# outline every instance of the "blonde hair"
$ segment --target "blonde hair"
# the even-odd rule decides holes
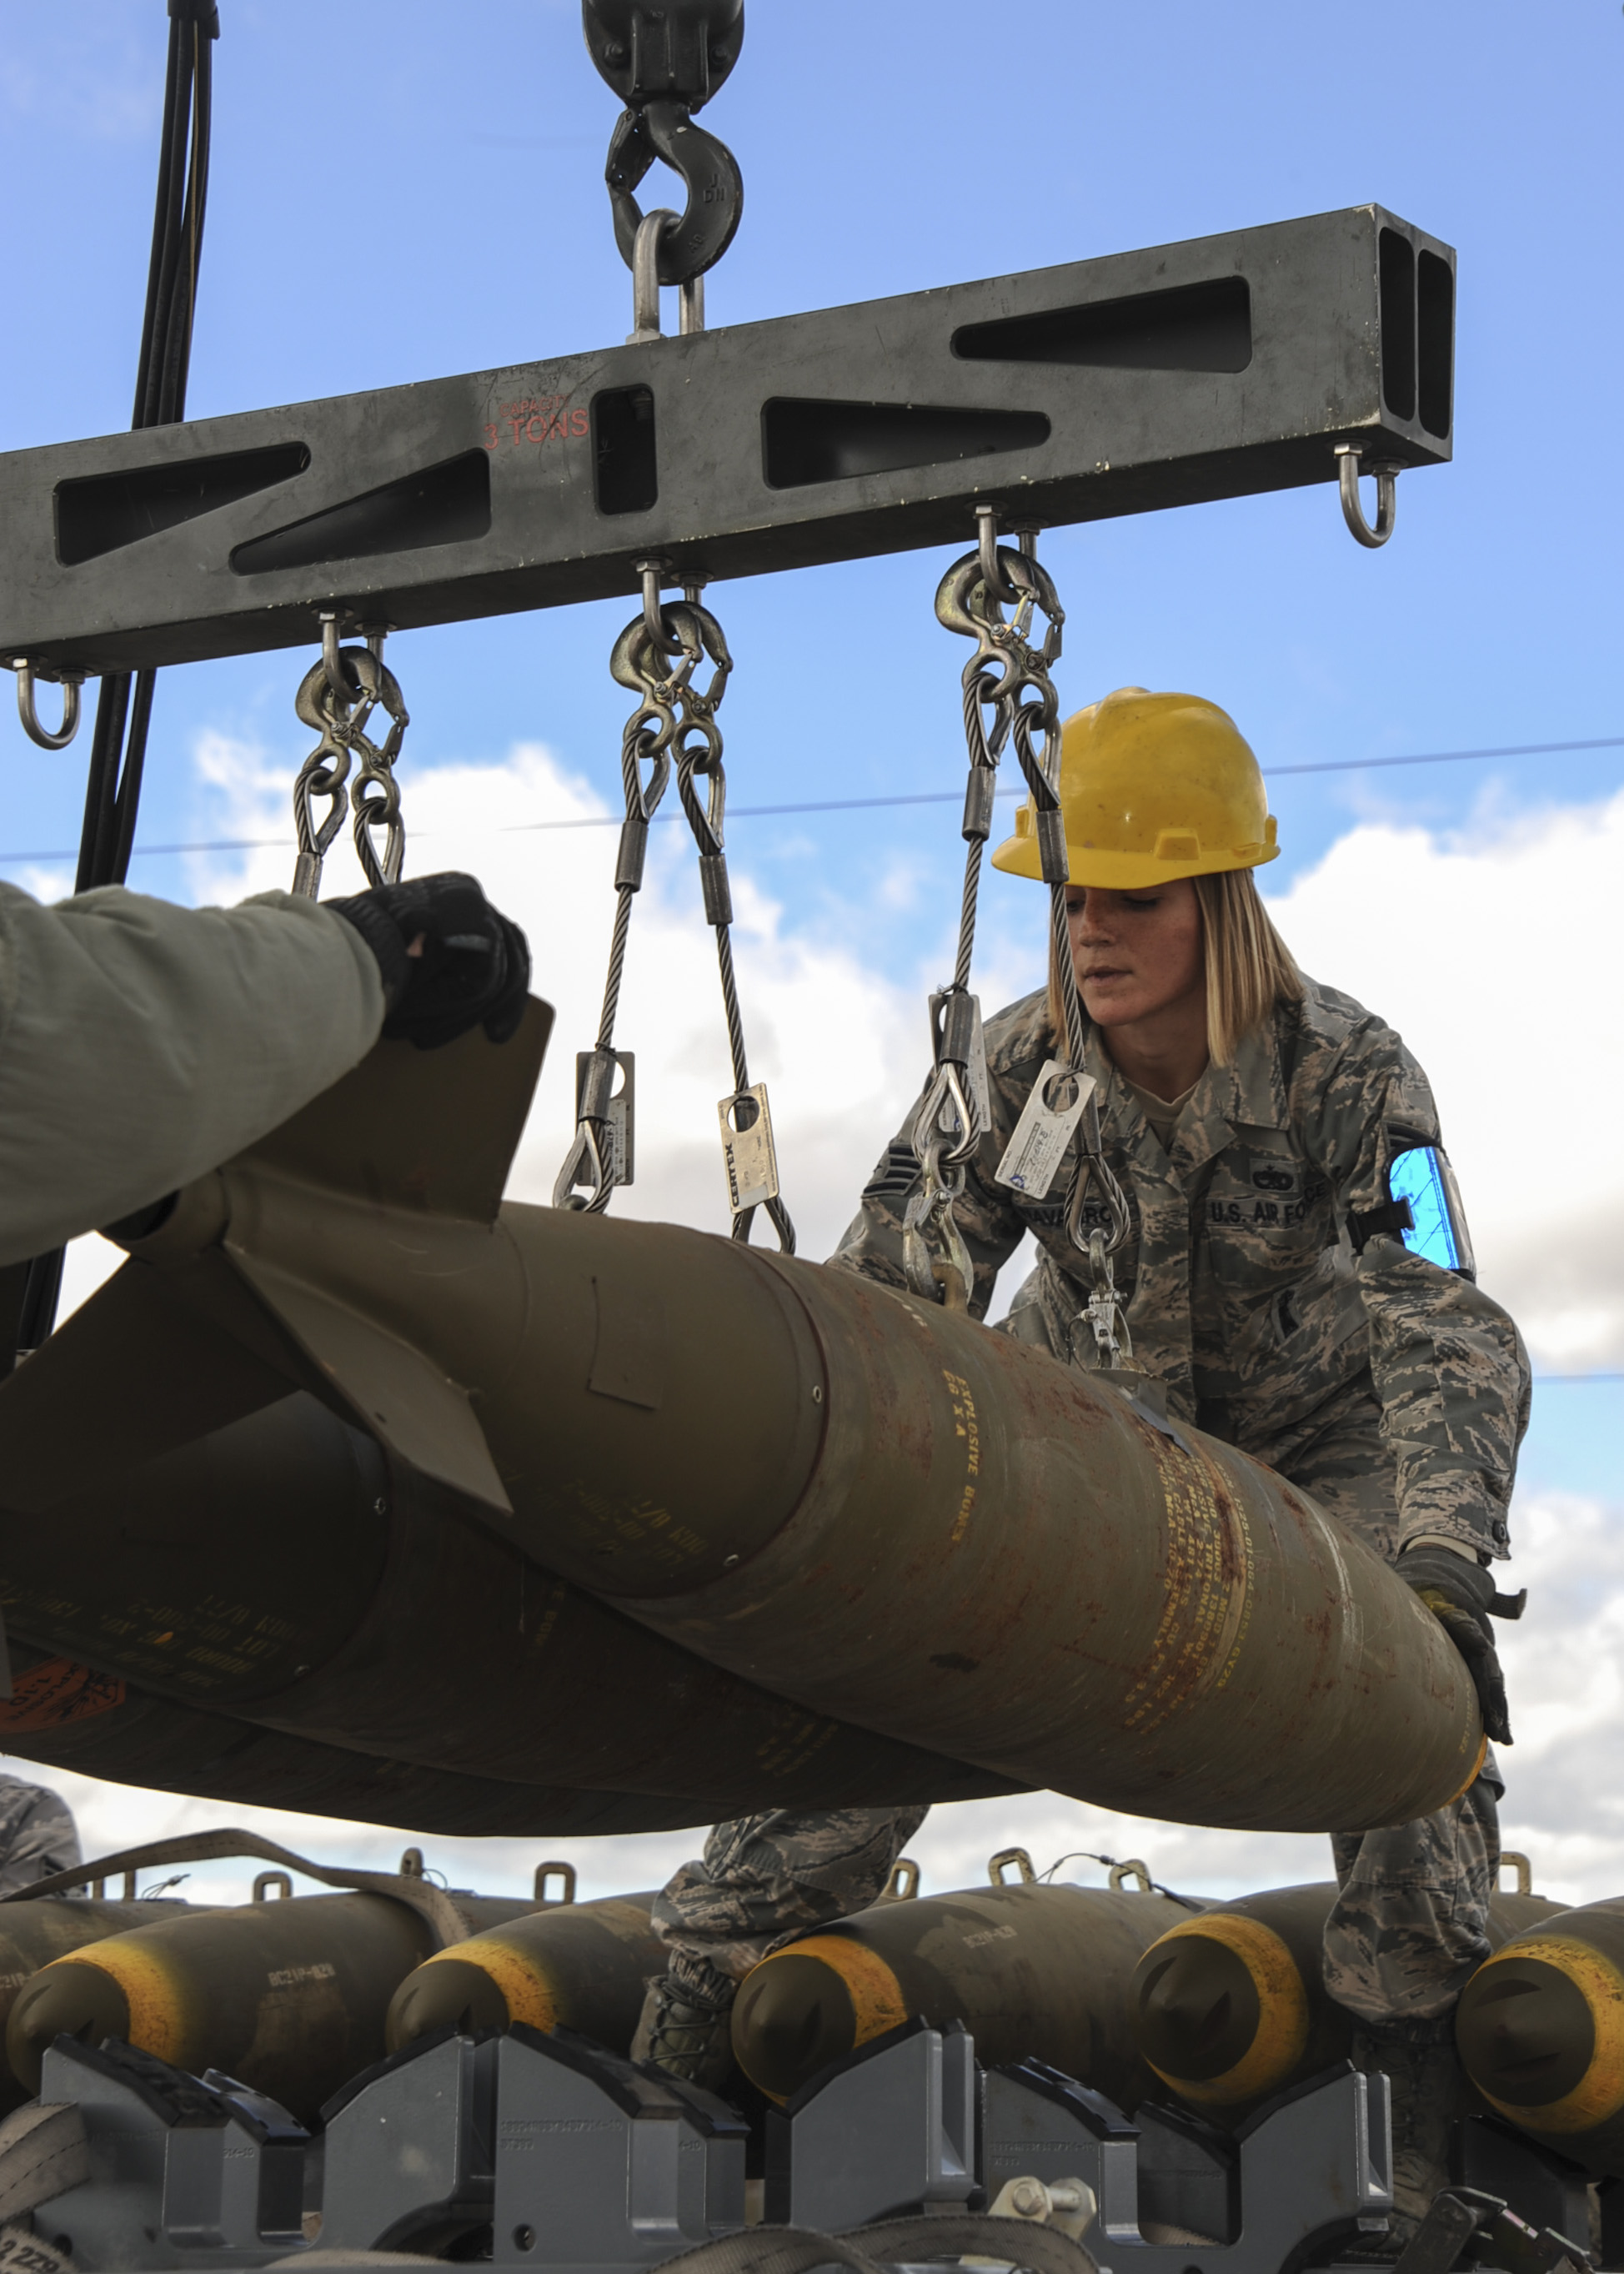
[[[1205,963],[1208,1053],[1213,1064],[1227,1064],[1243,1039],[1268,1022],[1277,1004],[1301,1002],[1305,992],[1300,970],[1266,910],[1250,869],[1197,876],[1192,879],[1201,921]],[[1066,1035],[1057,957],[1051,938],[1047,1002],[1052,1038],[1057,1044]]]

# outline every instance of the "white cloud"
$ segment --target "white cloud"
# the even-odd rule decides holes
[[[1605,1137],[1624,1058],[1624,1004],[1607,976],[1624,962],[1624,795],[1597,810],[1556,812],[1449,839],[1373,822],[1355,830],[1274,907],[1303,962],[1399,1024],[1433,1078],[1490,1285],[1516,1309],[1544,1361],[1592,1366],[1624,1358],[1624,1177]],[[864,962],[861,912],[808,929],[792,925],[734,860],[738,960],[753,1073],[770,1079],[786,1193],[807,1255],[825,1254],[922,1073],[924,969],[898,979]],[[1593,1901],[1624,1886],[1624,1803],[1608,1798],[1624,1665],[1624,1526],[1597,1500],[1549,1494],[1521,1506],[1518,1571],[1537,1607],[1524,1629],[1501,1630],[1521,1741],[1508,1757],[1507,1844],[1530,1849],[1542,1892]],[[593,1039],[609,934],[615,834],[594,794],[532,744],[501,765],[440,767],[408,783],[409,869],[470,868],[526,928],[536,955],[537,988],[559,1006],[555,1043],[514,1174],[517,1196],[545,1201],[569,1135],[573,1054]],[[726,1229],[714,1106],[729,1081],[712,938],[701,922],[690,839],[677,824],[660,830],[636,916],[617,1039],[639,1053],[639,1178],[616,1210]],[[1329,1875],[1325,1841],[1168,1826],[1041,1796],[938,1809],[913,1845],[930,1888],[978,1884],[993,1849],[1021,1843],[1042,1869],[1070,1849],[1142,1857],[1166,1884],[1220,1894]],[[404,1844],[402,1833],[139,1792],[16,1765],[63,1788],[79,1809],[92,1853],[205,1824],[243,1823],[318,1859],[387,1864]],[[230,788],[242,834],[274,833],[283,823],[287,774],[252,747],[213,735],[199,752],[208,785]],[[588,1894],[658,1884],[699,1840],[685,1834],[568,1842]],[[545,1849],[533,1841],[440,1840],[419,1841],[454,1885],[523,1889]],[[1018,908],[989,907],[981,985],[990,1006],[1032,982]],[[289,880],[291,849],[193,867],[197,897],[226,899]],[[188,1892],[241,1894],[254,1868],[209,1865]],[[329,864],[328,889],[356,890],[359,874],[346,849]],[[1062,1874],[1097,1879],[1100,1867],[1079,1863]],[[525,831],[541,819],[583,826]]]
[[[923,993],[873,971],[832,925],[811,934],[794,930],[733,858],[734,955],[752,1079],[768,1081],[786,1200],[804,1255],[821,1256],[835,1244],[877,1154],[923,1076]],[[615,900],[613,879],[618,832],[599,799],[536,744],[524,744],[504,764],[440,766],[407,784],[408,873],[460,868],[477,873],[492,900],[523,926],[532,945],[535,990],[555,1005],[558,1023],[509,1187],[516,1199],[545,1202],[573,1133],[574,1056],[595,1041]],[[703,922],[693,840],[680,822],[655,826],[647,880],[635,905],[615,1040],[637,1056],[637,1183],[614,1201],[616,1213],[728,1229],[716,1107],[732,1082],[713,933]],[[283,817],[286,775],[270,772],[252,748],[212,734],[199,748],[199,769],[210,786],[230,784],[245,836],[274,830]],[[291,851],[264,850],[227,862],[193,860],[196,897],[227,900],[289,881]],[[358,890],[362,880],[346,837],[328,857],[325,892]],[[532,820],[581,825],[530,829]]]

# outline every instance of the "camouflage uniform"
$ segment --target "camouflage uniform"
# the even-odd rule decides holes
[[[8,1775],[0,1775],[0,1895],[11,1894],[57,1871],[68,1870],[83,1861],[72,1813],[56,1793]]]
[[[1404,1145],[1440,1142],[1437,1113],[1425,1077],[1395,1032],[1345,995],[1309,981],[1303,1004],[1278,1005],[1272,1022],[1200,1078],[1165,1151],[1093,1030],[1086,1067],[1096,1081],[1104,1148],[1131,1201],[1132,1235],[1115,1261],[1138,1367],[1165,1383],[1170,1412],[1248,1452],[1304,1488],[1389,1560],[1417,1538],[1446,1539],[1499,1558],[1507,1552],[1507,1511],[1530,1395],[1526,1355],[1513,1321],[1477,1287],[1380,1236],[1354,1254],[1346,1216],[1385,1203],[1389,1158]],[[1462,1801],[1417,1823],[1334,1843],[1342,1895],[1327,1929],[1327,1980],[1359,2022],[1431,2035],[1488,1948],[1483,1927],[1499,1857],[1492,1760]],[[1071,1362],[1085,1362],[1086,1278],[1063,1223],[1070,1156],[1043,1201],[996,1185],[995,1169],[1051,1046],[1045,993],[1006,1008],[986,1028],[992,1126],[972,1163],[956,1215],[974,1265],[974,1314],[983,1317],[997,1272],[1029,1230],[1042,1251],[1003,1329]],[[769,1891],[802,1886],[801,1856],[833,1819],[778,1816],[717,1827],[701,1864],[679,1874],[656,1913],[674,1958],[737,1974],[779,1934],[808,1923],[801,1909],[772,1912]],[[910,1117],[881,1160],[832,1262],[902,1289],[901,1214],[916,1174]],[[850,1909],[873,1901],[917,1813],[846,1811],[816,1873],[819,1901]],[[736,1902],[727,1878],[741,1853],[754,1858]],[[1086,1203],[1085,1224],[1104,1224],[1102,1210]]]
[[[672,1953],[669,1972],[688,1990],[712,2006],[728,2002],[738,1982],[771,1948],[792,1937],[866,1907],[882,1890],[902,1849],[929,1812],[923,1804],[891,1810],[768,1811],[717,1826],[708,1837],[703,1860],[685,1864],[656,1900],[652,1914],[655,1928]]]

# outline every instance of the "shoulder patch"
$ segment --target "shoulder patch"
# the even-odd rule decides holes
[[[862,1192],[862,1199],[882,1198],[900,1199],[909,1193],[920,1178],[920,1166],[910,1143],[898,1138],[891,1142]]]

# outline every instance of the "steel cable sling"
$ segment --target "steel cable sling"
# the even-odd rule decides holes
[[[681,603],[661,605],[666,563],[654,558],[638,564],[643,589],[643,608],[616,639],[611,659],[613,677],[640,697],[622,732],[622,772],[626,807],[614,875],[617,901],[599,1028],[595,1049],[577,1055],[576,1131],[554,1187],[553,1205],[601,1214],[617,1186],[633,1182],[635,1054],[615,1050],[614,1035],[634,897],[643,885],[649,830],[675,765],[678,794],[698,849],[704,921],[714,929],[733,1087],[717,1106],[734,1239],[747,1242],[756,1208],[765,1209],[783,1254],[794,1254],[795,1232],[780,1193],[766,1084],[750,1082],[731,940],[733,913],[723,832],[726,794],[722,734],[716,717],[733,666],[721,625],[700,602],[698,582],[687,584]],[[695,683],[695,671],[708,662],[711,674],[703,689]]]
[[[1045,1199],[1074,1136],[1078,1153],[1064,1210],[1068,1237],[1086,1263],[1091,1292],[1086,1307],[1097,1367],[1118,1366],[1132,1349],[1116,1296],[1111,1260],[1132,1230],[1127,1199],[1103,1154],[1094,1082],[1084,1072],[1086,1023],[1071,951],[1066,896],[1069,866],[1060,802],[1061,723],[1049,666],[1060,657],[1064,614],[1053,582],[1036,559],[1034,531],[1020,531],[1019,552],[999,546],[996,509],[978,507],[979,545],[949,567],[937,590],[935,612],[944,627],[977,643],[962,675],[963,712],[969,764],[962,831],[967,849],[954,980],[929,999],[933,1067],[911,1130],[919,1177],[905,1207],[904,1268],[914,1292],[951,1308],[966,1309],[974,1291],[974,1267],[953,1209],[965,1189],[969,1163],[992,1125],[980,1004],[969,989],[983,849],[990,833],[998,759],[1012,741],[1033,811],[1041,877],[1049,887],[1050,937],[1064,1025],[994,1173],[994,1180],[1033,1201]],[[1085,1229],[1083,1207],[1091,1189],[1104,1222]],[[1041,645],[1032,637],[1034,614],[1045,621]]]
[[[220,35],[216,0],[168,0],[169,28],[162,141],[151,255],[132,425],[133,431],[175,423],[184,417],[206,207],[210,146],[213,41]],[[155,668],[102,677],[93,734],[75,892],[124,882],[132,853],[156,675]],[[53,1329],[60,1292],[63,1249],[34,1259],[27,1270],[14,1340],[19,1358],[38,1347]],[[19,671],[19,694],[25,727],[42,748],[61,748],[71,740],[79,718],[79,683],[67,680],[62,729],[44,734],[33,712],[33,682]]]

